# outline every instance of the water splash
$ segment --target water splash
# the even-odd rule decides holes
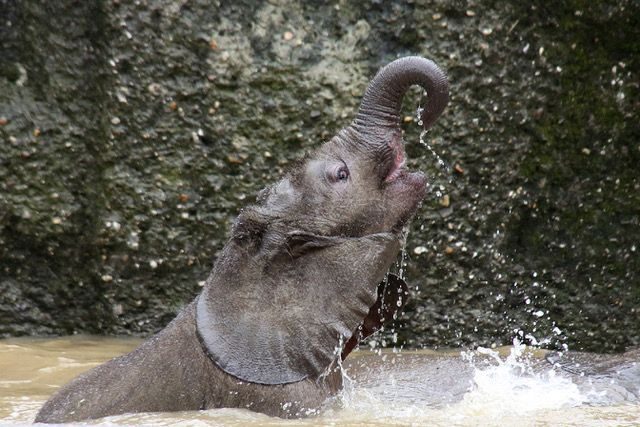
[[[404,225],[402,229],[400,238],[401,242],[401,252],[400,259],[397,264],[398,268],[398,278],[405,280],[405,271],[407,255],[407,251],[406,249],[408,236],[410,232],[410,229],[408,225]]]
[[[439,169],[448,177],[449,183],[453,182],[452,181],[452,169],[450,165],[442,159],[442,158],[434,149],[434,148],[425,141],[425,138],[428,133],[428,129],[423,129],[420,134],[419,139],[419,143],[426,148],[433,156],[436,160]],[[416,113],[417,121],[418,125],[422,127],[423,123],[421,116],[424,108],[418,106]]]
[[[427,149],[433,156],[436,160],[437,165],[440,170],[445,174],[446,174],[450,183],[452,182],[452,167],[446,162],[442,158],[435,150],[434,148],[425,141],[425,137],[428,133],[428,130],[422,130],[419,137],[419,143]]]
[[[545,413],[579,407],[589,403],[589,397],[569,378],[563,376],[520,341],[515,339],[508,355],[504,356],[505,348],[500,352],[482,347],[475,351],[463,352],[461,356],[424,354],[422,359],[416,356],[399,355],[394,365],[391,353],[382,353],[380,364],[371,367],[376,372],[369,375],[363,384],[357,374],[355,381],[350,379],[349,385],[341,395],[341,416],[375,413],[377,419],[399,423],[406,422],[438,425],[509,425],[518,420],[530,420]],[[374,356],[364,356],[360,366],[369,358]]]
[[[582,405],[588,401],[587,396],[583,395],[577,385],[569,379],[561,376],[551,366],[543,369],[535,369],[531,352],[527,351],[527,346],[515,338],[507,359],[502,359],[497,351],[479,347],[476,352],[463,352],[462,356],[474,365],[474,387],[465,396],[459,406],[465,410],[461,413],[467,416],[474,416],[479,413],[493,417],[540,412],[544,410],[551,410]],[[479,367],[475,361],[478,356],[486,358],[492,362],[489,367]]]
[[[567,339],[566,335],[544,304],[546,286],[543,280],[537,277],[537,273],[533,271],[531,283],[514,281],[509,292],[513,295],[519,295],[524,299],[526,312],[530,316],[521,324],[515,324],[514,319],[509,319],[513,335],[526,342],[539,348],[555,348],[564,351],[568,351]],[[508,254],[504,253],[499,249],[504,238],[503,233],[506,221],[499,221],[491,239],[482,245],[482,251],[474,252],[474,258],[483,252],[492,258],[497,265],[502,266],[506,265],[512,260]],[[446,178],[449,185],[454,184],[454,175],[452,166],[446,162],[426,140],[427,130],[422,130],[419,137],[419,143],[435,158],[438,169]],[[450,202],[445,185],[434,184],[429,186],[429,193],[446,208]],[[520,187],[508,194],[509,198],[523,197],[524,190]],[[422,107],[418,106],[416,113],[418,124],[422,126],[421,116],[424,110]],[[474,198],[483,198],[485,189],[476,193]],[[509,205],[507,217],[511,217],[513,205]],[[497,295],[496,301],[504,301],[504,295]],[[496,276],[500,278],[504,269],[500,268]],[[542,337],[536,340],[535,334]],[[555,294],[551,294],[550,298],[555,298]],[[524,286],[517,290],[519,284]],[[458,172],[457,165],[454,171]]]

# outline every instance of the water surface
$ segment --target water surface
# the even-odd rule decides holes
[[[462,358],[459,350],[441,351],[414,351],[374,353],[363,351],[355,352],[346,366],[348,378],[345,392],[328,405],[319,417],[299,420],[282,420],[239,409],[217,409],[205,411],[120,415],[83,423],[88,425],[213,426],[373,426],[396,425],[465,426],[487,425],[504,426],[640,426],[639,384],[636,363],[626,363],[626,382],[594,373],[594,381],[579,372],[574,375],[565,375],[544,362],[544,352],[529,352],[516,345],[496,352],[487,351],[467,353]],[[80,373],[113,357],[131,350],[140,343],[140,339],[79,336],[51,339],[10,339],[0,341],[0,425],[32,423],[38,409],[51,393]],[[618,359],[609,359],[608,368],[616,364]]]

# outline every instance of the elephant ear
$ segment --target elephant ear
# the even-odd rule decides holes
[[[339,358],[344,344],[348,341],[376,301],[377,287],[399,251],[398,237],[388,232],[356,238],[328,237],[304,233],[290,233],[282,244],[285,255],[264,258],[254,255],[232,241],[226,247],[197,303],[196,324],[198,335],[210,358],[225,372],[248,382],[273,385],[296,382],[307,378],[316,379],[324,375]]]

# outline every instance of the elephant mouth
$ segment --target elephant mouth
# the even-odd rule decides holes
[[[387,159],[387,172],[383,182],[390,183],[400,178],[406,171],[405,167],[406,163],[406,155],[401,141],[395,141],[389,143],[387,147],[389,151]]]
[[[388,189],[393,195],[394,200],[393,215],[390,231],[394,233],[401,233],[405,227],[413,217],[421,204],[427,192],[426,177],[422,172],[410,172],[405,169],[401,169],[398,176],[389,186]]]
[[[388,170],[383,181],[387,184],[392,186],[397,183],[404,187],[414,188],[415,197],[421,200],[424,196],[426,181],[424,174],[420,172],[411,172],[406,168],[407,158],[401,142],[389,143],[390,152]]]
[[[402,149],[394,150],[393,162],[389,171],[385,179],[385,182],[392,182],[398,179],[402,174],[406,172],[405,166],[406,164],[406,157]]]
[[[426,177],[422,172],[416,171],[411,171],[406,167],[407,159],[401,140],[388,145],[389,151],[387,163],[387,172],[383,180],[389,193],[396,203],[395,210],[396,220],[391,231],[399,231],[408,223],[413,216],[426,195],[427,185]]]

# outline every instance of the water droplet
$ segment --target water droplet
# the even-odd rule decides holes
[[[432,146],[427,143],[424,139],[428,131],[427,130],[423,130],[420,135],[419,139],[419,143],[423,146],[428,149],[430,153],[434,156],[437,162],[438,168],[449,176],[449,183],[452,183],[452,170],[450,166],[445,162],[433,148]]]

